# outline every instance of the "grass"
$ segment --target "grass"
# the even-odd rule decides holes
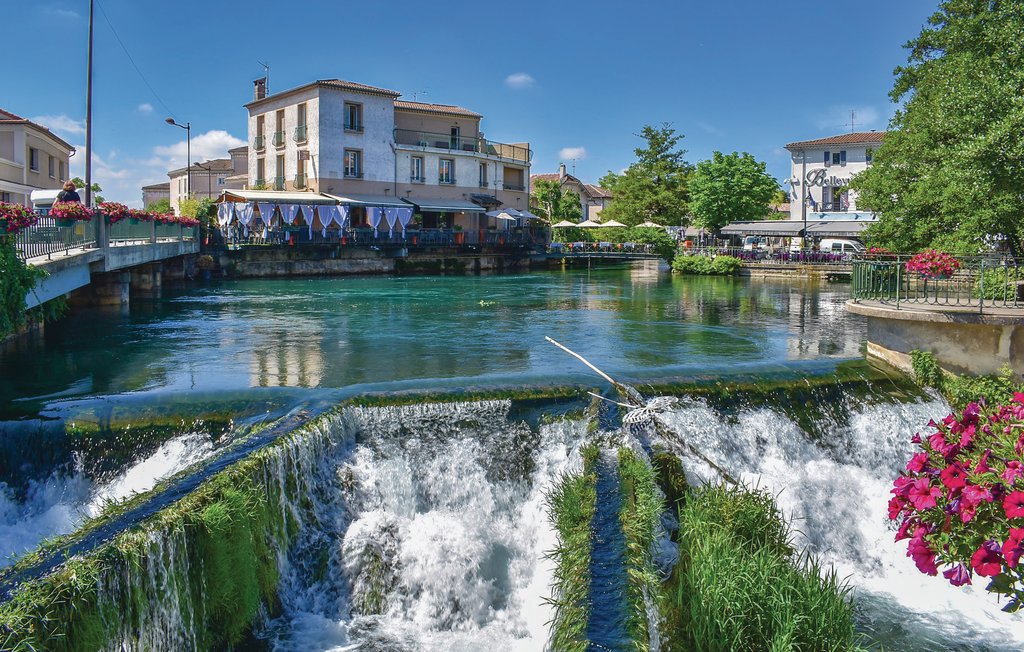
[[[651,552],[661,514],[664,508],[664,501],[658,489],[654,470],[645,459],[631,449],[623,447],[618,450],[618,462],[622,500],[619,514],[625,540],[625,559],[628,582],[626,595],[627,629],[637,651],[648,651],[650,638],[646,605],[648,596],[653,600],[658,593],[659,580],[652,562]]]
[[[555,562],[553,582],[553,596],[550,601],[555,611],[550,638],[552,649],[567,652],[585,652],[589,645],[586,634],[590,611],[589,607],[592,522],[596,509],[596,475],[594,468],[600,450],[595,443],[582,448],[583,466],[582,472],[563,475],[547,498],[549,520],[558,534],[558,546],[547,555]]]
[[[670,637],[665,650],[723,652],[738,650],[764,651],[799,650],[839,651],[856,649],[848,587],[829,569],[824,569],[809,555],[794,555],[788,529],[771,495],[763,491],[721,486],[706,486],[691,492],[679,513],[679,559],[661,597],[662,614]]]

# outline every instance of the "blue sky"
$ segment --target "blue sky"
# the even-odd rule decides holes
[[[576,156],[576,175],[593,183],[609,170],[619,171],[631,163],[642,125],[669,122],[682,133],[691,163],[709,157],[712,151],[748,151],[767,163],[769,172],[781,180],[790,173],[784,143],[849,131],[850,109],[856,109],[858,129],[884,129],[894,110],[888,99],[893,69],[907,58],[901,45],[918,33],[938,0],[864,0],[840,3],[804,1],[662,2],[464,2],[264,2],[99,0],[96,23],[94,106],[94,178],[105,188],[105,197],[139,205],[142,184],[165,181],[167,170],[185,163],[184,131],[163,123],[168,114],[193,124],[193,159],[219,157],[246,139],[244,103],[251,99],[252,80],[262,75],[258,60],[271,63],[270,90],[283,90],[320,78],[340,78],[392,88],[425,101],[459,104],[483,114],[486,137],[505,142],[528,140],[535,151],[533,173],[555,171],[559,162]],[[33,3],[6,1],[5,51],[25,54],[4,59],[0,108],[41,121],[76,146],[84,144],[87,0],[40,0]],[[153,90],[148,88],[113,35],[104,13]],[[72,172],[82,174],[84,155],[72,158]]]

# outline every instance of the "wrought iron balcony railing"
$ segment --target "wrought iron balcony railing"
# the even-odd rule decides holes
[[[255,150],[265,150],[265,137],[262,135],[257,135],[254,139],[253,146]]]
[[[395,144],[427,148],[439,149],[493,156],[524,165],[529,164],[532,157],[532,150],[522,145],[511,145],[474,137],[453,136],[449,134],[432,133],[405,129],[394,129]]]
[[[297,142],[305,142],[307,139],[307,126],[302,125],[296,127],[294,131],[294,140]]]
[[[285,142],[285,135],[284,131],[278,131],[273,134],[272,142],[275,146],[280,147],[284,146]]]

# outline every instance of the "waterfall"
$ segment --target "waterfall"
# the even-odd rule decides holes
[[[475,403],[346,409],[355,430],[356,446],[337,459],[330,493],[319,495],[321,518],[301,536],[280,593],[284,613],[261,632],[277,650],[325,650],[365,644],[369,649],[426,650],[537,650],[545,648],[551,612],[544,600],[550,593],[551,566],[543,555],[556,544],[545,514],[544,495],[560,473],[572,465],[575,447],[585,434],[583,422],[562,422],[533,429],[509,418],[510,401],[485,401]]]
[[[905,544],[893,542],[895,529],[888,521],[886,507],[892,482],[910,455],[910,436],[925,429],[929,419],[942,417],[950,411],[944,401],[936,399],[906,404],[888,402],[866,405],[848,405],[849,421],[829,423],[819,430],[830,433],[827,438],[816,442],[788,417],[770,408],[748,408],[728,420],[699,400],[691,402],[661,417],[666,426],[747,484],[766,488],[776,495],[779,506],[793,522],[797,547],[806,547],[827,564],[831,564],[853,584],[858,628],[887,650],[921,650],[949,649],[953,643],[958,650],[1019,650],[1024,644],[1024,618],[1000,612],[1000,606],[979,581],[975,587],[955,588],[942,579],[920,574],[905,554]],[[694,482],[715,476],[707,466],[692,459],[686,467]],[[666,441],[682,458],[687,456],[678,441]]]

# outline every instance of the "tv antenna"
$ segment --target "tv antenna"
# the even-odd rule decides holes
[[[260,66],[264,68],[265,74],[265,92],[268,96],[270,94],[269,89],[269,74],[270,68],[269,64],[261,61],[257,60],[257,62]]]
[[[855,118],[855,114],[856,116],[855,110],[850,109],[850,131],[851,133],[855,132],[856,123]]]
[[[418,101],[419,96],[427,96],[428,92],[427,90],[422,90],[418,91],[413,91],[412,96],[413,101]]]

